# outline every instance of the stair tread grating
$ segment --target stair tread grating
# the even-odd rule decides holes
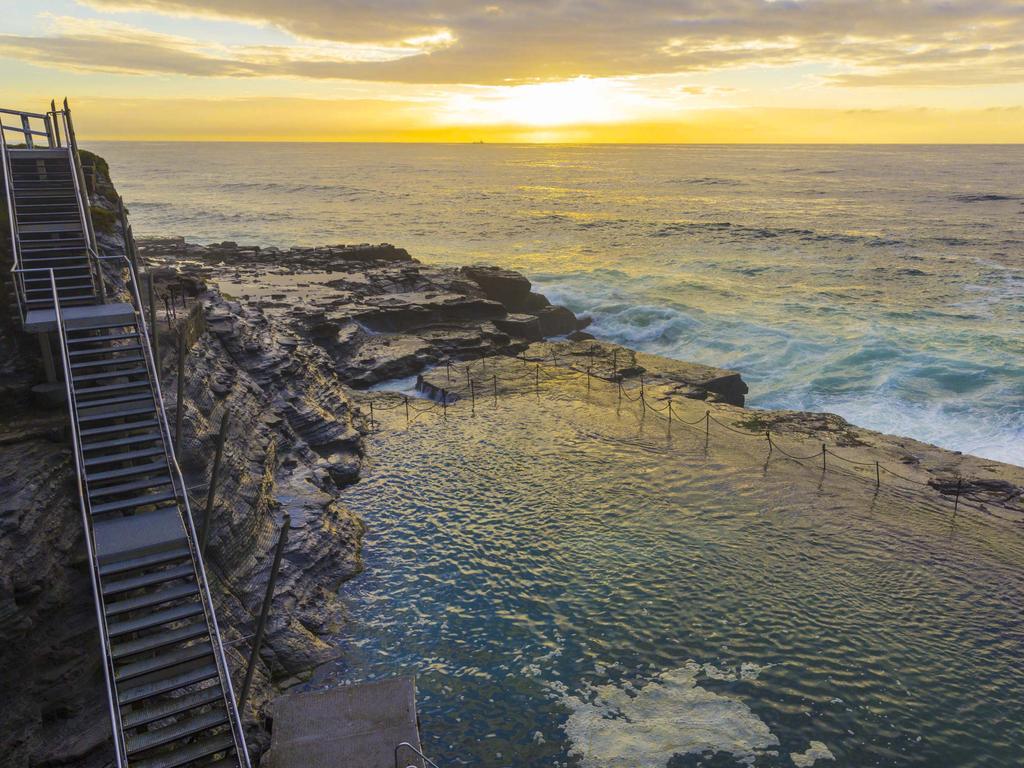
[[[184,712],[188,710],[223,700],[223,696],[219,686],[213,685],[195,692],[172,698],[167,698],[144,707],[136,707],[126,713],[122,713],[122,723],[125,729],[131,729]]]
[[[124,620],[110,624],[108,629],[110,637],[117,637],[124,635],[189,618],[204,613],[200,602],[192,602],[150,613],[143,616]]]
[[[87,475],[87,483],[96,482],[152,473],[163,470],[168,471],[167,461],[157,461],[145,464],[137,465],[118,469],[108,470]]]
[[[217,666],[212,662],[193,669],[163,677],[157,680],[131,686],[119,687],[119,700],[122,705],[134,703],[195,684],[218,676]]]
[[[145,458],[164,454],[163,446],[155,448],[143,449],[99,456],[85,460],[84,465],[88,467],[119,463],[140,458]]]
[[[164,492],[135,497],[128,499],[102,503],[103,504],[90,504],[91,510],[93,515],[117,511],[124,511],[165,501],[175,500],[176,496],[173,490]]]
[[[126,747],[129,755],[134,755],[196,734],[225,724],[228,720],[226,711],[221,710],[210,710],[190,717],[186,717],[162,728],[134,735],[129,735],[126,739]]]
[[[152,585],[165,583],[177,579],[193,577],[195,573],[191,562],[168,568],[149,572],[140,575],[114,580],[104,583],[102,591],[105,596],[126,592]]]
[[[135,435],[92,443],[83,443],[82,448],[83,451],[94,451],[109,448],[156,441],[161,440],[161,434],[158,432],[152,432],[140,435]]]
[[[162,589],[156,590],[137,596],[109,603],[104,606],[105,614],[109,617],[140,610],[198,594],[198,586],[194,581],[190,583],[185,583]]]
[[[138,557],[113,562],[100,565],[99,569],[101,577],[111,576],[154,567],[186,558],[190,558],[191,552],[187,545],[168,549]]]
[[[234,742],[229,732],[207,738],[166,754],[133,762],[132,768],[176,768],[223,751],[234,750]]]
[[[115,677],[119,683],[126,680],[169,669],[189,662],[193,662],[208,657],[212,657],[212,646],[208,640],[168,651],[162,652],[150,657],[123,665],[117,669]]]
[[[149,634],[143,637],[117,644],[111,645],[111,656],[116,661],[138,654],[151,652],[166,646],[198,638],[210,636],[205,622],[196,622],[177,628]]]

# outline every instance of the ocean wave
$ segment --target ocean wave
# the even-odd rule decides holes
[[[957,202],[969,203],[982,202],[990,202],[1013,201],[1024,200],[1024,197],[1016,195],[998,194],[993,193],[985,194],[959,194],[951,196],[950,199]]]

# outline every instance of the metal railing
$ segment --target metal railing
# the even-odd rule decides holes
[[[106,615],[100,600],[98,564],[92,527],[89,500],[84,485],[84,457],[80,440],[80,430],[76,397],[71,382],[71,365],[62,310],[59,303],[54,269],[40,269],[31,271],[48,273],[54,302],[57,331],[64,374],[65,391],[76,475],[76,483],[87,551],[95,614],[100,633],[100,647],[108,705],[115,751],[116,768],[122,768],[127,765],[127,756],[120,714],[120,705],[114,681],[115,675],[112,657],[109,651],[110,641]]]
[[[72,167],[72,177],[82,231],[87,239],[86,256],[94,289],[101,302],[105,300],[105,288],[98,262],[98,246],[91,216],[91,210],[69,105],[66,98],[60,111],[51,100],[51,111],[44,114],[5,109],[0,109],[0,158],[9,222],[13,263],[11,269],[20,318],[24,324],[28,312],[26,287],[24,281],[20,234],[17,221],[11,152],[15,149],[7,143],[7,132],[23,136],[26,150],[45,149],[67,151]],[[6,125],[2,115],[12,115],[19,118],[19,125]],[[43,131],[32,128],[32,120],[43,120]],[[46,146],[38,146],[35,137],[46,138]],[[61,126],[67,143],[62,143]]]
[[[141,346],[158,415],[158,423],[164,454],[171,470],[171,478],[192,559],[204,612],[210,632],[215,658],[222,684],[222,690],[240,763],[245,768],[251,768],[240,716],[238,712],[230,671],[224,652],[223,643],[215,612],[198,535],[195,527],[188,494],[188,489],[173,449],[172,433],[164,406],[158,371],[149,341],[149,333],[134,264],[124,255],[98,257],[102,261],[123,261],[121,268],[127,270],[128,276],[125,285],[128,290],[140,335]]]
[[[407,763],[403,765],[400,759],[401,751],[405,749],[415,754],[427,766],[431,768],[439,768],[439,766],[411,743],[407,742],[401,742],[395,748],[395,768],[423,768],[425,767]]]

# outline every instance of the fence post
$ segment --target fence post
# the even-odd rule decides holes
[[[591,390],[591,376],[592,362],[589,362],[587,370],[587,388],[588,394]]]
[[[668,413],[667,432],[670,436],[673,417],[673,402],[670,396],[668,399]]]
[[[281,531],[275,552],[272,566],[259,618],[244,682],[239,696],[238,707],[240,713],[244,713],[244,708],[251,684],[256,662],[260,651],[273,595],[290,524],[290,517],[289,513],[284,513]]]
[[[157,312],[156,310],[154,276],[151,270],[148,274],[148,286],[147,290],[149,303],[150,324],[154,362],[157,372],[158,379],[160,374],[160,361],[159,334],[157,323]]]
[[[409,404],[409,400],[408,396],[404,396],[405,416],[408,424],[410,417]]]
[[[374,405],[372,399],[369,404],[370,418],[370,428],[372,432],[374,428]]]
[[[827,451],[826,446],[823,442],[822,447],[822,466],[823,472],[826,471],[826,461]]]
[[[450,360],[446,360],[446,374],[447,380],[450,384],[451,378],[451,365]]]
[[[960,495],[961,495],[962,485],[962,478],[958,478],[958,480],[954,504],[954,516],[957,514]]]
[[[535,371],[535,388],[536,394],[539,398],[540,392],[539,388],[540,380],[540,365],[541,364],[537,363]]]
[[[770,456],[773,450],[773,445],[771,435],[769,429],[765,432],[769,447],[769,454]]]
[[[646,411],[647,404],[645,399],[644,380],[643,373],[640,376],[640,399],[642,407],[642,413]]]
[[[493,377],[493,388],[494,406],[496,409],[498,402],[497,375],[496,377],[496,373]]]
[[[617,358],[617,349],[613,349],[613,364],[612,369],[613,367],[612,374],[613,376],[617,376],[618,371]]]
[[[200,533],[200,552],[205,558],[205,553],[210,531],[212,527],[212,517],[224,447],[229,423],[230,411],[225,410],[221,420],[220,431],[217,439],[214,463],[208,489],[205,514]]]
[[[471,415],[475,415],[475,387],[474,383],[471,378],[469,384],[470,384],[471,402]]]
[[[876,488],[880,488],[880,471],[879,462],[875,460],[876,478]]]
[[[184,388],[185,358],[186,354],[184,333],[179,330],[178,337],[178,355],[177,378],[177,399],[175,420],[176,420],[174,443],[175,455],[180,452],[181,437],[183,425],[184,405]]]
[[[447,391],[442,388],[441,391],[442,397],[442,401],[443,415],[446,419],[447,413]]]
[[[709,437],[710,427],[710,411],[706,411],[705,417],[706,437],[706,442]]]

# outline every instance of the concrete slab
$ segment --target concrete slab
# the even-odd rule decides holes
[[[84,326],[97,325],[107,322],[114,323],[121,322],[134,323],[134,312],[131,305],[126,303],[109,303],[62,308],[65,325],[68,329],[80,328]],[[31,310],[27,313],[24,325],[25,332],[46,332],[56,330],[56,316],[53,308],[43,310]]]
[[[417,723],[414,680],[410,677],[400,677],[320,691],[286,694],[273,701],[272,747],[263,757],[261,768],[395,768],[395,749],[401,743],[406,742],[421,750]],[[424,768],[423,762],[410,750],[402,749],[400,767]]]

